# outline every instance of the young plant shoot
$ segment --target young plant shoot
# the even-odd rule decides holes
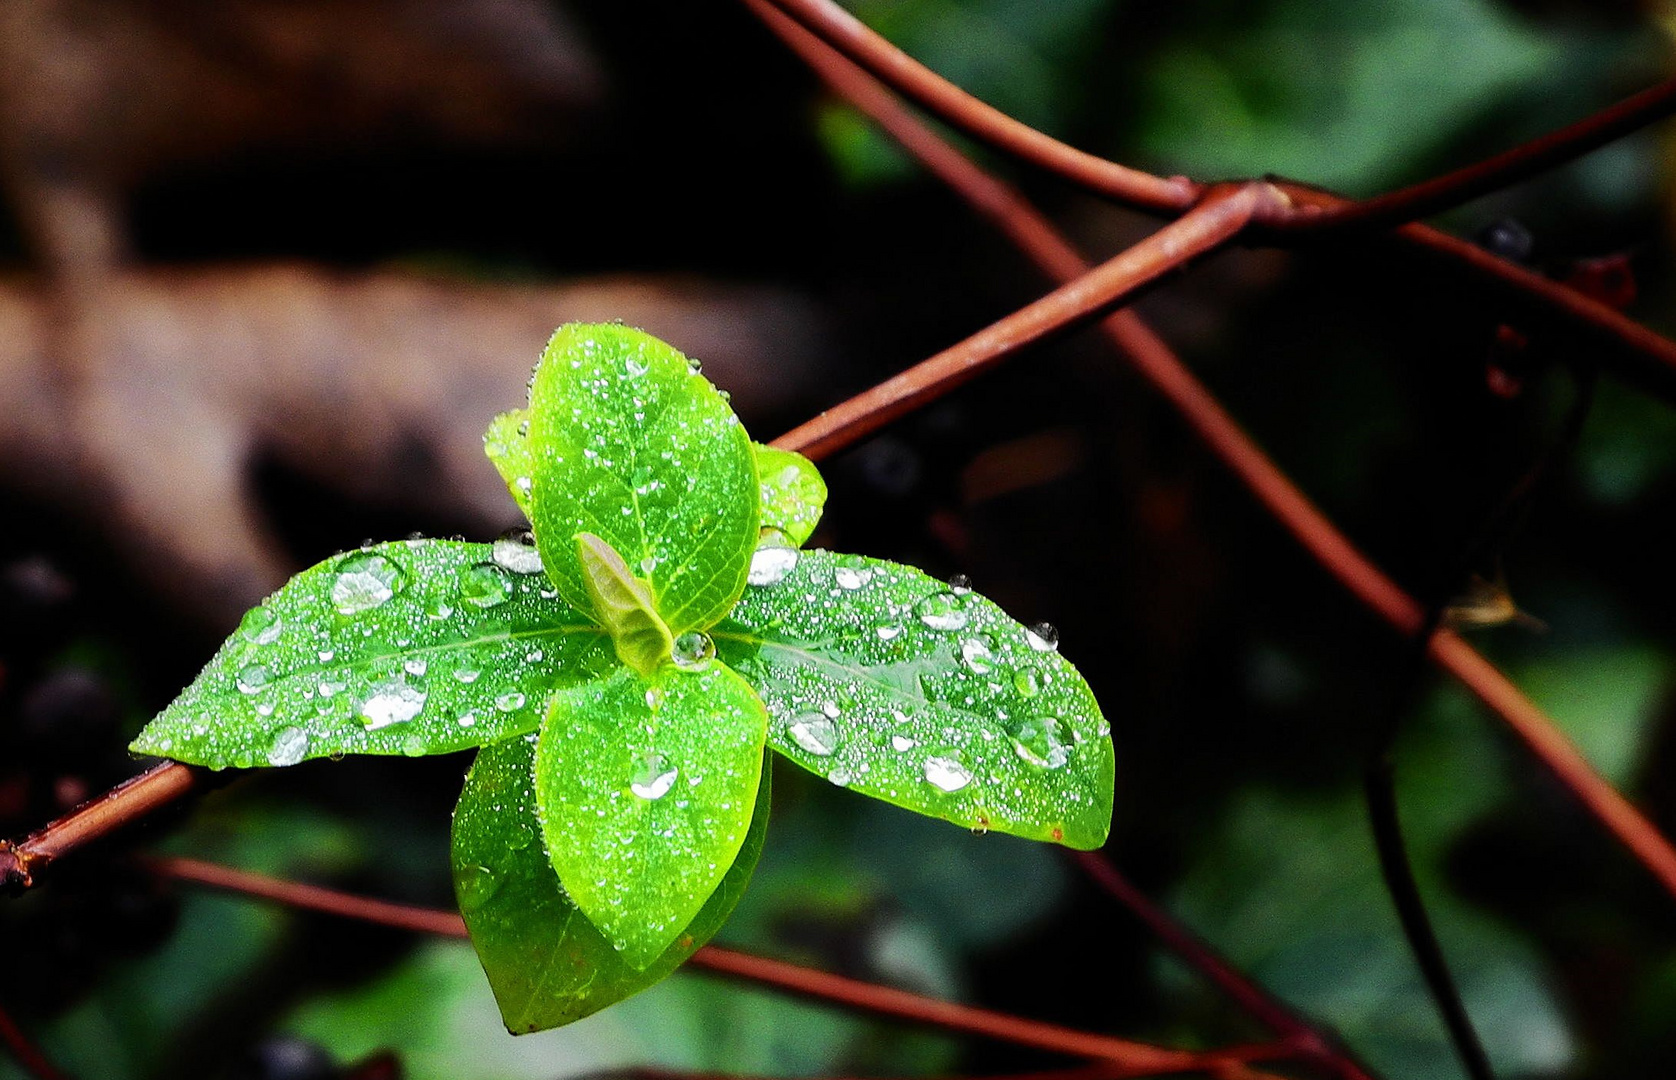
[[[818,471],[800,455],[752,443],[725,398],[673,347],[626,326],[573,324],[558,329],[537,366],[526,407],[495,419],[484,442],[532,530],[491,544],[415,539],[366,547],[304,571],[250,613],[199,676],[132,744],[132,750],[214,768],[276,766],[350,753],[428,755],[479,747],[453,819],[453,873],[460,907],[509,1029],[519,1034],[569,1023],[662,980],[716,932],[743,892],[763,844],[769,801],[768,750],[836,785],[959,825],[1094,849],[1108,836],[1114,760],[1108,728],[1084,680],[1058,653],[1051,629],[1028,630],[971,590],[883,560],[804,549],[827,496]]]

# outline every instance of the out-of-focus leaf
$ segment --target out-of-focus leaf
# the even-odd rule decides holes
[[[529,409],[525,408],[510,411],[497,415],[491,422],[484,436],[484,446],[486,454],[506,483],[510,493],[527,520],[530,516],[530,498],[533,482],[534,464],[531,457],[528,441]]]
[[[723,396],[674,348],[644,332],[613,324],[569,324],[557,330],[537,367],[531,389],[528,446],[533,464],[532,521],[544,564],[561,594],[580,611],[592,604],[575,544],[578,534],[591,533],[607,542],[650,587],[664,621],[675,635],[711,625],[731,607],[743,589],[748,563],[758,534],[758,483],[750,440]]]
[[[767,714],[746,680],[720,663],[706,660],[699,671],[668,664],[648,678],[623,667],[607,678],[553,695],[534,759],[536,803],[546,851],[568,895],[633,970],[646,969],[683,935],[734,863],[750,827],[760,779]]]
[[[816,550],[802,553],[770,580],[753,574],[753,586],[714,635],[720,656],[750,681],[774,715],[768,733],[770,746],[829,781],[909,809],[962,825],[1088,848],[1101,846],[1110,828],[1114,764],[1109,728],[1081,675],[1056,650],[1056,641],[1026,630],[985,598],[896,563]]]
[[[691,924],[654,962],[640,971],[629,966],[565,894],[540,841],[533,774],[536,752],[532,735],[483,748],[472,768],[454,815],[452,854],[456,890],[461,910],[509,1031],[521,1034],[571,1023],[661,981],[715,934],[743,893],[761,850],[767,823],[771,775],[764,770],[748,833],[733,864]]]

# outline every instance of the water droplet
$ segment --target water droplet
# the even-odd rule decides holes
[[[809,712],[797,715],[790,724],[788,729],[794,741],[805,751],[818,756],[829,756],[836,750],[838,743],[838,734],[836,725],[831,718],[820,712]]]
[[[479,669],[468,667],[456,668],[452,673],[452,677],[458,682],[467,685],[474,683],[480,677],[481,673]]]
[[[687,362],[688,364],[688,369],[691,374],[698,375],[702,373],[702,364],[700,360],[696,358],[689,358]]]
[[[685,671],[701,671],[708,667],[716,652],[713,640],[707,635],[698,631],[689,631],[674,640],[672,654],[672,659],[676,666]]]
[[[764,542],[755,551],[752,556],[747,578],[748,583],[753,586],[773,586],[784,580],[796,566],[799,558],[799,551],[777,533],[773,538],[765,537]]]
[[[875,627],[875,634],[882,641],[890,641],[900,636],[903,631],[903,627],[898,624],[886,624]]]
[[[278,638],[282,629],[282,620],[265,606],[259,606],[250,610],[242,619],[238,629],[239,634],[248,641],[257,644],[270,644]]]
[[[472,728],[477,722],[477,717],[474,711],[469,710],[456,717],[456,723],[462,728]]]
[[[667,794],[676,781],[678,770],[664,755],[654,752],[643,753],[636,761],[630,779],[630,790],[638,797],[648,800],[656,800]]]
[[[1059,643],[1059,631],[1049,622],[1040,622],[1027,629],[1026,638],[1031,648],[1043,652],[1052,652],[1057,651]]]
[[[396,724],[409,722],[420,713],[424,706],[427,694],[403,682],[385,682],[375,686],[371,695],[360,706],[359,715],[368,730],[377,730]]]
[[[414,658],[404,661],[403,668],[406,673],[416,678],[424,677],[428,669],[427,660]]]
[[[347,615],[357,614],[380,606],[402,589],[407,579],[405,572],[392,560],[380,554],[362,552],[349,556],[338,564],[336,577],[331,588],[331,600],[337,612]]]
[[[544,568],[540,555],[535,545],[533,533],[528,530],[515,530],[496,540],[492,546],[492,562],[516,574],[526,575],[540,573]]]
[[[322,699],[328,699],[339,693],[343,692],[347,687],[347,680],[341,675],[323,675],[317,685],[317,691]]]
[[[322,663],[330,663],[335,657],[335,650],[331,649],[324,649],[317,652],[317,658]]]
[[[242,694],[254,694],[269,684],[272,678],[271,670],[265,665],[261,664],[250,664],[239,670],[235,677],[235,685]]]
[[[1057,718],[1050,716],[1038,716],[1020,720],[1009,727],[1008,734],[1019,757],[1030,764],[1041,768],[1056,769],[1063,767],[1068,760],[1070,752],[1060,733],[1060,724]]]
[[[961,658],[970,670],[977,674],[987,674],[993,671],[995,666],[994,655],[989,643],[981,637],[973,637],[962,640],[960,647]]]
[[[915,739],[899,734],[891,736],[891,744],[893,749],[898,752],[905,752],[915,747],[917,743]]]
[[[454,607],[443,598],[438,596],[432,596],[426,598],[423,604],[423,610],[427,617],[436,620],[442,620],[451,617],[454,613]]]
[[[462,913],[471,913],[481,908],[499,889],[501,882],[500,876],[487,867],[479,865],[465,865],[460,868],[456,876],[456,891]]]
[[[514,582],[507,570],[494,562],[475,564],[461,571],[459,578],[461,600],[480,608],[488,608],[500,605],[510,598],[515,588]]]
[[[496,698],[494,703],[497,710],[504,713],[509,713],[523,707],[528,699],[522,692],[512,691],[500,695]]]
[[[927,781],[940,790],[946,793],[951,793],[961,790],[971,783],[972,775],[969,769],[958,757],[949,754],[928,757],[923,764],[923,773]]]
[[[849,770],[842,767],[837,767],[830,771],[826,777],[829,782],[838,787],[847,787],[854,781],[854,776]]]
[[[660,687],[653,686],[648,688],[645,693],[644,698],[647,708],[655,713],[661,706],[665,697],[665,691]]]
[[[649,369],[649,361],[638,355],[633,355],[625,358],[625,369],[630,378],[637,378],[644,375]]]
[[[283,767],[297,764],[305,757],[309,743],[309,738],[306,732],[296,726],[286,726],[274,733],[267,752],[267,760],[270,766]]]
[[[935,630],[950,631],[962,629],[968,624],[968,617],[958,596],[952,592],[942,591],[923,598],[914,606],[914,613],[923,624]]]
[[[1021,696],[1028,698],[1036,696],[1040,689],[1040,678],[1034,670],[1027,668],[1020,668],[1014,672],[1012,681],[1015,689]]]
[[[955,574],[948,579],[949,588],[956,596],[965,596],[971,592],[972,584],[970,577],[964,574]]]
[[[834,580],[838,587],[850,591],[858,590],[868,584],[874,575],[874,570],[855,557],[846,557],[834,571]]]

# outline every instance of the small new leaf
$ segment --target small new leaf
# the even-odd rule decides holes
[[[589,533],[582,533],[577,538],[578,553],[596,620],[611,634],[619,660],[644,675],[649,675],[672,656],[673,636],[658,615],[650,588],[645,582],[633,576],[621,556],[602,539]]]
[[[498,562],[492,545],[416,539],[379,545],[334,558],[301,573],[250,613],[187,689],[139,734],[130,749],[214,768],[290,765],[309,758],[353,753],[414,755],[452,752],[535,730],[549,690],[584,683],[617,666],[607,635],[587,617],[553,595],[544,574],[515,572]]]
[[[768,815],[770,772],[764,767],[749,829],[738,855],[696,917],[667,949],[643,970],[630,967],[564,893],[540,842],[533,777],[535,754],[534,736],[523,736],[481,749],[470,771],[452,822],[452,864],[457,898],[473,944],[486,973],[508,1030],[518,1035],[574,1022],[661,981],[717,932],[742,895],[762,849]]]
[[[807,541],[818,523],[828,494],[826,484],[814,464],[800,454],[761,444],[753,444],[760,483],[760,527],[778,530],[786,536],[791,546],[798,547]]]
[[[584,531],[603,539],[650,586],[660,617],[674,636],[712,625],[730,609],[741,593],[758,532],[758,484],[750,440],[724,398],[678,351],[645,333],[615,324],[572,324],[561,328],[549,343],[532,382],[528,447],[532,465],[531,519],[543,559],[562,595],[579,609],[591,603],[575,540]]]
[[[1113,787],[1113,753],[1108,726],[1084,680],[1044,636],[1026,630],[988,600],[968,590],[952,588],[910,567],[856,556],[806,550],[774,581],[750,588],[728,619],[713,630],[719,657],[746,677],[770,710],[769,746],[832,782],[912,810],[972,828],[994,830],[1089,850],[1103,845],[1109,830]]]
[[[697,671],[666,665],[648,678],[624,667],[607,678],[554,695],[538,741],[535,775],[538,813],[549,856],[568,895],[633,969],[643,970],[656,960],[694,919],[735,860],[748,828],[761,773],[767,714],[749,684],[723,665],[706,659]]]

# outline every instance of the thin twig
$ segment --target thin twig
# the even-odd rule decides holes
[[[1229,1061],[1263,1060],[1293,1055],[1291,1046],[1268,1044],[1199,1053],[1175,1050],[962,1005],[733,950],[705,945],[688,961],[692,967],[768,986],[830,1004],[1072,1056],[1111,1062],[1135,1071],[1130,1075],[1190,1071]],[[147,865],[163,876],[226,891],[275,901],[289,906],[396,928],[456,938],[466,937],[465,921],[452,912],[380,901],[187,858],[148,859]]]
[[[1355,597],[1406,638],[1422,628],[1425,609],[1364,555],[1263,452],[1208,390],[1143,322],[1121,311],[1101,324],[1145,380],[1161,393],[1213,455],[1224,464],[1308,553]],[[1498,716],[1583,807],[1640,861],[1672,897],[1676,895],[1676,851],[1658,829],[1591,767],[1555,724],[1486,659],[1452,631],[1442,629],[1430,637],[1427,649],[1432,658]],[[1086,271],[1087,262],[1046,219],[1018,193],[981,173],[974,164],[956,165],[957,152],[946,147],[925,162],[980,213],[1003,224],[1004,233],[1049,277],[1060,281]],[[827,48],[828,63],[815,65],[823,76],[849,61]],[[904,144],[911,150],[935,136],[922,127]],[[833,86],[842,94],[865,75],[855,71]],[[912,120],[899,114],[887,128],[894,134]],[[1575,302],[1579,295],[1550,281],[1545,284]],[[857,107],[868,109],[876,94],[850,99]],[[1629,322],[1607,307],[1594,305],[1617,323]],[[1412,227],[1402,231],[1405,236],[1433,231]],[[1676,363],[1676,346],[1664,342]],[[814,48],[826,47],[812,34]]]
[[[69,1075],[58,1069],[28,1037],[6,1009],[0,1006],[0,1042],[27,1074],[37,1080],[72,1080]]]

